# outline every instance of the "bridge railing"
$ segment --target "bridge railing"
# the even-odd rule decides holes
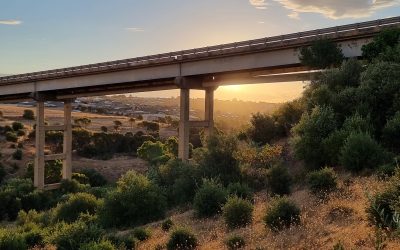
[[[0,77],[0,85],[10,84],[17,82],[24,82],[33,80],[68,77],[67,76],[114,70],[120,70],[137,66],[144,66],[149,64],[176,61],[204,56],[215,55],[222,55],[228,53],[242,51],[250,49],[254,47],[264,46],[264,48],[272,48],[275,46],[279,46],[286,42],[294,41],[299,39],[326,36],[332,34],[338,34],[355,30],[363,30],[371,28],[382,27],[393,25],[400,24],[400,16],[390,18],[345,25],[308,31],[288,34],[238,42],[224,44],[193,49],[179,51],[126,59],[86,65],[37,72]]]

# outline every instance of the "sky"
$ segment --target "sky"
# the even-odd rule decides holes
[[[134,57],[233,42],[302,31],[400,15],[400,0],[111,0],[0,0],[0,74],[16,74]],[[238,99],[275,102],[290,100],[299,96],[303,88],[304,83],[282,83],[257,85],[226,87],[220,87],[215,94],[217,99]],[[178,95],[178,91],[166,91],[139,95],[168,97]],[[193,92],[193,97],[202,96],[201,92]]]

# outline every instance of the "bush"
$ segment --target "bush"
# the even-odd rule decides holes
[[[174,224],[172,220],[169,218],[165,220],[164,220],[161,225],[162,230],[165,231],[169,231]]]
[[[22,155],[23,153],[21,149],[17,149],[13,154],[13,156],[12,154],[13,159],[17,160],[21,160],[22,159]]]
[[[13,132],[7,132],[6,135],[6,140],[10,142],[17,142],[18,140],[18,139],[17,135]]]
[[[292,180],[288,172],[287,168],[281,165],[277,165],[269,169],[267,176],[267,182],[269,189],[270,190],[272,194],[281,195],[289,194],[292,181]]]
[[[333,169],[325,167],[326,168],[309,173],[307,177],[307,182],[311,192],[317,195],[321,195],[323,196],[337,188],[337,177]]]
[[[226,200],[226,192],[224,188],[220,184],[213,180],[204,180],[203,184],[196,193],[194,199],[193,205],[196,212],[198,216],[203,217],[209,217],[214,215],[220,212],[222,207]]]
[[[4,167],[0,162],[0,184],[1,184],[3,180],[7,173],[6,172]]]
[[[140,241],[144,241],[150,238],[151,237],[151,233],[148,229],[142,228],[135,228],[133,231],[133,236]]]
[[[108,235],[106,238],[110,241],[115,245],[118,246],[118,249],[125,250],[132,250],[136,249],[138,242],[138,241],[136,238],[129,234],[111,234],[113,235]]]
[[[34,120],[35,116],[34,118],[34,112],[31,110],[24,110],[23,113],[22,117],[25,119],[30,120]]]
[[[58,221],[72,222],[78,219],[81,213],[94,215],[100,205],[100,201],[94,196],[90,194],[86,193],[77,193],[69,196],[68,200],[62,203],[58,204],[54,211],[55,215],[55,220]]]
[[[340,47],[332,41],[327,39],[321,39],[313,42],[313,44],[309,47],[305,47],[301,49],[299,58],[302,64],[313,68],[317,68],[322,69],[334,66],[337,66],[341,64],[344,58],[343,54]]]
[[[274,138],[279,137],[278,129],[276,125],[275,119],[271,116],[266,114],[257,113],[252,115],[250,123],[251,123],[251,126],[247,132],[251,140],[259,144],[264,145],[271,142]]]
[[[243,237],[236,235],[232,235],[234,236],[230,236],[225,242],[226,245],[229,250],[233,250],[240,249],[244,248],[246,244],[245,245],[245,241]]]
[[[92,242],[84,244],[78,249],[80,250],[115,250],[117,249],[111,242],[106,240],[103,240],[99,242]]]
[[[89,183],[91,187],[99,187],[103,186],[107,184],[107,180],[105,179],[103,175],[102,175],[97,171],[94,169],[90,169],[86,168],[81,170],[80,169],[79,173],[84,174],[88,179]]]
[[[159,187],[142,175],[131,171],[129,171],[118,180],[116,189],[108,194],[104,201],[104,205],[99,214],[102,223],[106,226],[135,226],[140,225],[162,218],[164,215],[166,207],[166,199]]]
[[[81,184],[76,180],[72,179],[74,180],[61,180],[60,192],[64,194],[71,193],[76,193],[85,191],[88,187],[87,185]]]
[[[389,163],[387,164],[386,164],[379,166],[376,172],[376,173],[378,177],[384,179],[393,176],[395,174],[396,170],[399,167],[395,164],[397,163]]]
[[[26,134],[24,130],[18,130],[16,133],[18,137],[25,136]]]
[[[234,195],[240,198],[248,200],[252,202],[253,200],[253,192],[247,184],[236,182],[237,183],[232,183],[228,185],[227,189],[227,193],[230,195]]]
[[[62,250],[79,249],[81,245],[84,245],[85,243],[96,242],[102,238],[104,234],[104,231],[94,224],[90,223],[88,224],[82,221],[78,221],[73,223],[69,224],[64,223],[64,222],[56,224],[49,236],[49,240],[52,244],[56,245],[57,249]]]
[[[198,243],[197,239],[194,234],[189,231],[189,230],[181,228],[180,228],[173,231],[167,244],[167,249],[170,250],[177,250],[184,249],[189,250],[196,249],[198,245]]]
[[[382,141],[384,145],[393,150],[397,152],[400,152],[400,143],[398,138],[400,138],[400,112],[398,111],[392,119],[388,120],[382,132]]]
[[[18,233],[3,229],[0,232],[0,249],[9,250],[25,250],[28,248],[25,242],[25,240],[22,234],[18,234]]]
[[[24,126],[22,123],[18,122],[13,122],[12,125],[13,130],[16,131],[21,130],[25,127]]]
[[[352,132],[346,140],[346,141],[341,151],[340,157],[340,161],[343,166],[347,169],[353,171],[360,171],[364,169],[372,169],[376,168],[381,165],[384,161],[385,153],[381,146],[373,139],[367,134]]]
[[[272,200],[270,205],[267,210],[264,219],[265,224],[272,230],[277,231],[287,228],[294,224],[300,224],[300,210],[295,203],[291,201],[285,197],[277,197]]]
[[[241,199],[236,196],[233,196],[229,197],[226,203],[222,209],[223,211],[223,215],[225,222],[229,228],[236,228],[243,227],[251,223],[252,219],[253,206],[249,201]]]

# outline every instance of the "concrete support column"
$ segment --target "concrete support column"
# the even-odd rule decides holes
[[[209,88],[205,90],[205,120],[208,121],[208,127],[207,127],[205,132],[207,137],[212,135],[214,127],[214,88]]]
[[[189,133],[190,129],[189,124],[189,108],[190,110],[189,104],[190,90],[186,88],[181,88],[180,93],[180,112],[179,133],[179,146],[178,155],[180,159],[184,160],[184,161],[189,159]]]
[[[71,102],[69,99],[68,101],[64,101],[64,126],[65,126],[64,130],[63,151],[63,153],[65,157],[63,161],[63,165],[62,176],[63,179],[71,180],[72,176],[72,132],[71,115],[72,107]]]
[[[44,175],[45,163],[44,155],[45,141],[45,132],[44,101],[37,101],[36,112],[36,132],[35,141],[36,139],[35,146],[36,150],[34,166],[34,186],[40,189],[44,189],[45,184],[44,179],[45,173]]]

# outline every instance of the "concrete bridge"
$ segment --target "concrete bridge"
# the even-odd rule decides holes
[[[361,47],[371,41],[372,37],[385,28],[400,26],[400,16],[378,20],[290,34],[187,50],[128,59],[38,72],[0,77],[0,101],[11,101],[33,99],[37,101],[36,124],[36,149],[34,175],[34,185],[40,189],[50,189],[57,188],[59,184],[44,185],[44,171],[45,161],[59,159],[63,160],[63,179],[70,179],[72,174],[71,158],[72,148],[71,101],[78,97],[175,89],[180,89],[179,157],[185,160],[189,158],[189,133],[190,127],[206,127],[207,134],[211,134],[213,129],[213,110],[214,90],[222,85],[300,81],[310,80],[313,74],[308,68],[301,66],[298,57],[300,47],[309,46],[313,41],[323,38],[328,38],[340,45],[344,55],[348,58],[359,58],[361,54]],[[190,89],[199,89],[205,91],[205,121],[189,121],[189,97]],[[44,101],[55,100],[64,102],[64,126],[45,126],[44,117]],[[62,154],[44,155],[45,141],[45,131],[56,130],[64,131],[64,145]]]

